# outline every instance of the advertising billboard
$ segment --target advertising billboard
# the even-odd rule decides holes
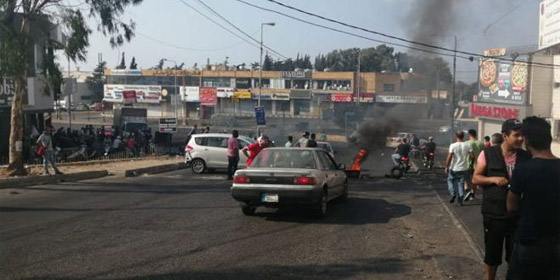
[[[217,97],[220,98],[230,98],[233,96],[234,90],[233,88],[223,87],[218,87],[217,90]]]
[[[200,102],[201,105],[210,106],[216,105],[217,103],[217,89],[215,88],[206,87],[202,87],[199,94]]]
[[[493,59],[487,59],[479,61],[479,90],[477,102],[507,104],[522,105],[526,104],[527,100],[528,66],[526,62],[527,57],[523,56],[520,61],[510,62],[512,61],[500,61]]]
[[[193,86],[184,86],[180,88],[181,101],[186,102],[199,102],[199,87]]]
[[[352,94],[331,94],[330,100],[332,101],[330,102],[346,103],[350,103],[353,101],[353,97]]]
[[[559,44],[560,44],[560,1],[556,0],[544,0],[540,3],[539,10],[539,35],[538,46],[539,50],[542,49]]]
[[[123,92],[128,92],[126,95],[127,97],[125,101],[128,103],[132,102],[145,103],[159,103],[161,96],[161,86],[135,85],[118,85],[120,84],[113,85],[109,84],[104,86],[104,100],[110,102],[123,102]],[[134,98],[132,97],[134,94]]]

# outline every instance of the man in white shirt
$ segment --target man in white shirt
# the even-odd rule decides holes
[[[463,205],[465,179],[468,171],[468,159],[473,158],[472,149],[468,143],[463,142],[464,135],[463,131],[458,131],[456,134],[457,141],[450,145],[446,163],[445,171],[448,175],[447,181],[448,183],[448,189],[451,196],[450,203],[454,203],[457,198],[457,200],[459,205]]]

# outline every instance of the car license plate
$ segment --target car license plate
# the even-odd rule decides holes
[[[263,193],[261,196],[261,202],[272,203],[277,203],[279,201],[279,197],[278,194],[269,194]]]

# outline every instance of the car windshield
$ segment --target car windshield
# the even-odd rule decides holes
[[[331,152],[331,149],[329,144],[325,143],[318,143],[318,148],[320,148],[328,152]]]
[[[294,149],[265,149],[260,152],[251,165],[251,168],[291,168],[312,169],[316,168],[313,152],[308,150]]]

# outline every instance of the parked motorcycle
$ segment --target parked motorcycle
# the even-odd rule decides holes
[[[428,169],[432,169],[434,164],[434,158],[435,154],[432,152],[425,154],[423,159],[423,163],[424,167],[427,167]]]

